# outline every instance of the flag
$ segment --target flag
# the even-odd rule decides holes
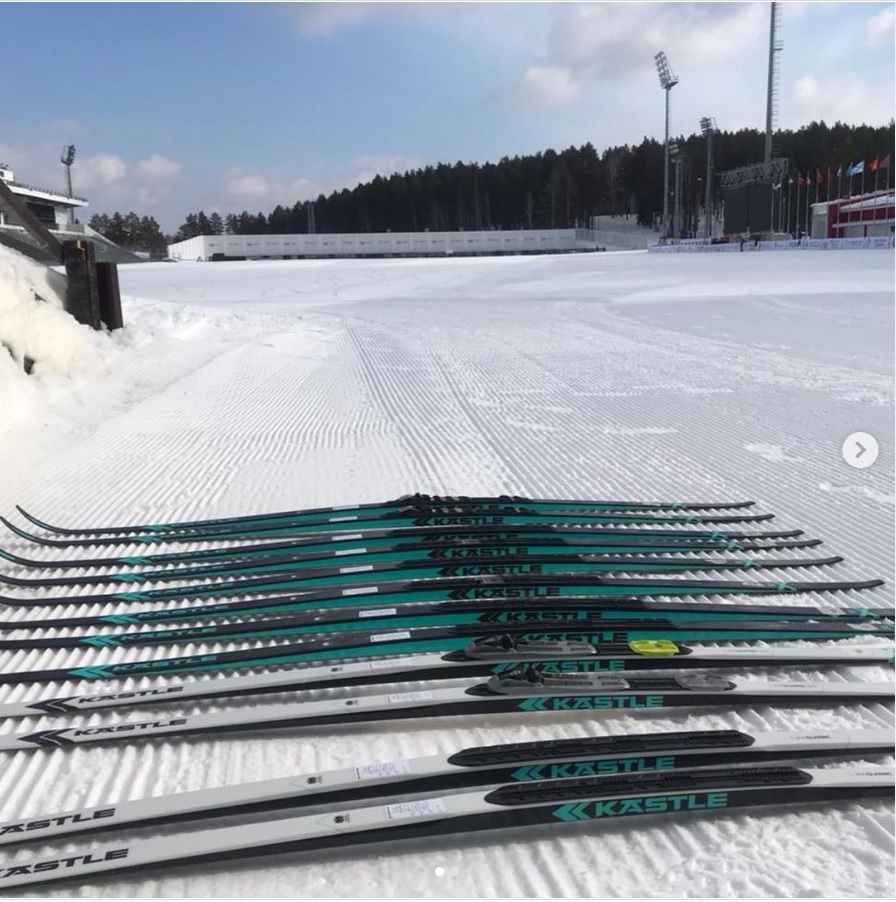
[[[832,180],[832,170],[829,164],[827,171],[827,181],[829,184]]]
[[[800,182],[803,186],[807,187],[811,184],[810,179],[807,172],[807,176],[804,180],[801,176],[800,178]]]
[[[878,158],[875,157],[869,164],[868,167],[869,171],[877,171],[878,167]]]
[[[843,168],[842,164],[841,164],[838,169],[837,174],[837,178],[841,178],[843,174]]]
[[[853,166],[850,175],[856,175],[864,173],[864,160],[861,160]]]
[[[817,168],[816,175],[816,184],[818,185],[822,184],[823,180],[823,177],[820,169]]]
[[[882,169],[885,168],[889,168],[890,165],[891,155],[889,154],[878,163],[878,168]]]
[[[780,182],[776,184],[772,183],[772,189],[776,191],[780,190],[782,186],[782,182]]]

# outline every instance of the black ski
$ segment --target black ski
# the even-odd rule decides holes
[[[421,838],[494,831],[513,836],[532,825],[582,823],[642,815],[663,816],[809,803],[840,803],[863,799],[892,799],[894,778],[893,767],[834,767],[814,769],[785,766],[734,767],[725,765],[697,770],[640,773],[506,784],[497,788],[421,798],[411,804],[394,797],[381,804],[257,822],[202,831],[114,842],[93,846],[83,845],[37,858],[16,860],[0,867],[0,890],[67,880],[83,882],[109,874],[165,867],[174,864],[224,862],[265,854],[315,851],[387,841],[409,843],[412,850]]]
[[[109,634],[86,634],[58,637],[34,637],[0,640],[0,649],[45,648],[106,648],[154,645],[176,645],[291,637],[322,633],[342,633],[354,630],[397,630],[435,626],[555,623],[566,623],[607,621],[619,628],[642,622],[646,631],[652,624],[658,627],[668,622],[656,617],[661,608],[633,613],[625,608],[584,602],[561,605],[531,604],[497,608],[488,601],[454,601],[389,608],[352,608],[312,610],[287,616],[243,622]],[[861,632],[867,635],[893,635],[894,623],[889,620],[862,620],[857,626],[839,618],[817,622],[786,619],[780,622],[791,625],[799,634],[832,632],[840,634],[846,622],[850,633]],[[677,623],[691,623],[695,628],[710,620],[715,626],[724,623],[734,630],[749,630],[757,620],[740,614],[725,616],[719,605],[714,613],[679,610]]]
[[[438,496],[417,493],[386,501],[355,505],[312,508],[262,514],[251,514],[226,518],[79,528],[63,528],[39,519],[17,504],[17,511],[31,523],[50,532],[67,535],[90,535],[169,532],[287,521],[293,522],[326,517],[375,517],[390,514],[397,509],[415,508],[421,510],[453,508],[464,510],[488,509],[496,511],[523,506],[541,511],[630,512],[656,512],[736,510],[754,506],[754,501],[718,502],[658,502],[528,498],[520,496]]]
[[[327,545],[337,542],[386,538],[400,541],[423,537],[430,541],[448,541],[459,536],[526,536],[537,534],[570,538],[581,537],[606,539],[610,536],[617,536],[629,541],[638,541],[643,538],[683,539],[688,540],[703,538],[721,543],[724,548],[727,541],[755,540],[759,541],[797,538],[805,533],[801,530],[745,532],[724,530],[623,528],[556,523],[546,523],[540,521],[520,524],[492,523],[446,523],[411,526],[381,525],[374,528],[354,529],[348,532],[307,536],[296,536],[271,545],[295,547],[307,544]],[[1,516],[0,522],[21,539],[44,546],[60,548],[81,547],[119,547],[124,543],[147,546],[182,542],[213,541],[203,539],[174,539],[153,535],[136,535],[125,537],[99,537],[56,539],[27,532]],[[237,541],[250,541],[252,536],[242,536]],[[225,541],[217,536],[214,541]]]
[[[138,675],[215,672],[249,667],[269,667],[363,657],[373,658],[464,649],[471,640],[490,635],[511,635],[530,642],[553,640],[600,644],[662,639],[685,641],[825,640],[869,635],[868,623],[820,624],[816,623],[768,622],[641,620],[579,620],[572,622],[554,619],[541,622],[496,622],[457,624],[441,627],[425,627],[391,631],[363,630],[332,633],[293,644],[77,667],[0,673],[0,684],[60,681],[75,679],[96,680]]]
[[[467,533],[423,536],[415,541],[372,535],[368,539],[340,536],[343,547],[332,539],[277,542],[180,552],[62,560],[40,560],[22,557],[0,548],[0,559],[21,567],[44,570],[101,568],[107,569],[168,564],[196,565],[206,563],[249,562],[286,557],[299,561],[327,561],[376,556],[380,560],[401,560],[417,558],[445,561],[477,556],[486,551],[492,556],[536,554],[624,554],[740,552],[749,553],[801,549],[822,545],[820,539],[798,539],[767,542],[731,539],[688,538],[688,534],[670,532],[662,538],[643,537],[630,531],[624,534],[572,535],[525,533]]]
[[[129,537],[129,540],[149,540],[170,542],[224,541],[272,537],[291,537],[316,534],[352,533],[368,529],[466,526],[464,527],[532,525],[592,526],[711,525],[766,521],[773,518],[772,514],[699,517],[693,514],[678,516],[661,516],[648,514],[589,514],[543,513],[527,508],[508,508],[498,513],[479,511],[462,512],[451,508],[424,510],[410,507],[397,509],[380,517],[365,519],[354,517],[336,517],[305,520],[298,523],[242,525],[169,533],[158,533]],[[100,536],[75,539],[56,540],[66,544],[96,543],[110,537]]]
[[[692,571],[736,571],[803,568],[828,566],[844,561],[841,556],[795,559],[669,557],[653,554],[651,549],[640,549],[636,556],[624,557],[602,554],[560,554],[548,552],[512,555],[502,554],[487,548],[475,549],[481,553],[451,560],[419,558],[379,561],[377,555],[360,555],[339,560],[339,566],[321,566],[317,560],[298,559],[294,556],[266,557],[251,562],[214,564],[175,569],[93,574],[70,577],[21,578],[0,573],[0,584],[26,589],[52,587],[67,588],[72,586],[167,581],[252,578],[280,574],[292,574],[289,578],[311,586],[332,585],[393,579],[405,579],[528,574],[577,573],[684,573]]]
[[[826,622],[880,620],[896,618],[896,609],[847,607],[830,610],[814,606],[703,603],[693,602],[677,603],[622,596],[600,599],[587,595],[587,587],[546,585],[535,588],[521,587],[491,588],[488,593],[451,591],[442,595],[445,605],[476,605],[478,610],[489,611],[524,604],[542,607],[561,604],[589,606],[603,616],[669,616],[679,619],[736,619],[817,620]],[[243,618],[269,614],[286,615],[320,608],[339,612],[352,607],[369,618],[375,610],[354,604],[359,596],[350,594],[325,598],[290,595],[215,604],[89,616],[0,621],[0,630],[47,629],[77,627],[116,626],[216,620],[222,618]],[[383,594],[371,597],[381,610],[383,605],[412,605],[418,612],[426,607],[411,594],[391,596]],[[441,603],[437,601],[431,604],[439,608]]]
[[[299,593],[307,600],[324,601],[335,596],[378,594],[415,594],[414,600],[430,601],[462,597],[490,597],[487,595],[445,594],[513,585],[534,587],[548,582],[558,586],[588,587],[588,595],[607,597],[632,595],[643,596],[684,596],[745,594],[750,595],[789,595],[812,592],[830,592],[873,588],[884,584],[881,579],[804,582],[793,581],[761,582],[693,580],[675,578],[657,579],[602,577],[571,573],[545,575],[536,571],[515,574],[496,572],[494,565],[469,567],[467,573],[428,579],[395,580],[348,587],[335,584]],[[50,606],[75,603],[116,604],[184,599],[221,598],[251,594],[263,594],[302,589],[302,580],[285,575],[272,576],[202,585],[114,593],[33,597],[0,596],[1,604],[27,606]]]
[[[643,621],[645,631],[652,624],[658,627],[667,622],[655,616],[663,610],[662,605],[639,611],[603,604],[589,604],[584,601],[563,604],[532,603],[497,607],[489,601],[453,601],[373,609],[366,607],[313,610],[280,617],[242,622],[109,634],[85,634],[54,637],[47,636],[0,640],[0,649],[45,648],[106,648],[154,645],[176,645],[291,637],[322,633],[342,633],[354,630],[388,630],[478,624],[490,626],[544,623],[611,622],[619,629]],[[838,617],[817,622],[783,618],[800,635],[816,632],[842,633],[842,625],[847,622],[849,633],[861,632],[867,635],[893,635],[894,621],[882,619],[864,619],[857,625]],[[724,606],[716,606],[713,611],[686,610],[688,606],[677,605],[677,623],[691,623],[696,628],[709,621],[716,625],[724,623],[734,630],[749,630],[756,621],[755,615],[731,614],[725,616]]]

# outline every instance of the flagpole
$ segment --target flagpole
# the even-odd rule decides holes
[[[800,206],[799,202],[801,182],[801,177],[798,170],[797,181],[797,194],[795,203],[794,228],[794,233],[799,233],[799,212]]]
[[[790,234],[792,234],[791,229],[790,210],[792,180],[788,175],[787,207],[786,218],[786,231]]]
[[[770,181],[770,221],[769,226],[772,236],[774,233],[774,202],[775,196],[774,183],[773,178]]]
[[[804,231],[808,238],[810,237],[809,232],[809,179],[807,174],[806,194],[805,209],[805,224]]]
[[[872,221],[873,225],[876,224],[876,217],[878,202],[877,194],[878,188],[878,177],[879,171],[878,158],[875,156],[874,163],[875,181],[874,185],[875,205],[873,209],[873,216]]]
[[[783,188],[783,178],[781,179],[778,201],[778,232],[780,233],[784,231],[782,228],[783,210],[783,197],[784,193]]]
[[[864,201],[865,162],[863,157],[862,164],[860,191],[859,222],[862,233],[862,237],[864,237],[867,228],[864,223],[865,222],[864,213]]]

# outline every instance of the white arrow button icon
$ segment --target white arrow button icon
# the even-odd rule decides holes
[[[863,432],[856,432],[847,437],[842,446],[842,455],[847,464],[858,469],[868,468],[878,459],[879,449],[877,441],[870,434]]]

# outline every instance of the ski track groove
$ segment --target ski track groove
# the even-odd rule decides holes
[[[856,315],[825,299],[820,317],[811,291],[858,284],[829,278],[828,257],[762,261],[773,289],[750,282],[749,312],[728,302],[748,293],[727,270],[758,265],[756,260],[657,260],[639,254],[468,262],[468,284],[456,284],[457,261],[316,263],[302,271],[322,305],[311,309],[266,288],[242,290],[277,312],[232,343],[95,428],[74,435],[68,449],[0,488],[4,515],[15,517],[13,502],[64,526],[207,517],[390,498],[408,492],[586,497],[751,498],[776,518],[755,529],[801,528],[825,542],[817,548],[756,556],[809,557],[842,554],[841,565],[744,575],[767,580],[886,577],[889,584],[872,592],[755,599],[757,603],[893,606],[893,449],[882,441],[880,461],[872,470],[850,471],[839,457],[842,438],[856,428],[892,435],[891,353],[828,342],[815,353],[806,329],[823,319],[851,340],[850,319],[860,321],[864,338],[877,338],[889,322],[871,281]],[[100,897],[440,895],[448,897],[678,897],[823,895],[892,897],[892,806],[877,802],[630,821],[428,841],[408,853],[383,844],[377,857],[356,851],[240,862],[98,881],[74,892]],[[810,708],[743,707],[581,717],[556,711],[526,720],[494,715],[244,734],[2,756],[0,818],[425,754],[491,743],[674,729],[840,729],[894,725],[891,705],[868,704]],[[159,658],[172,649],[142,648],[1,652],[0,670],[58,667]],[[64,718],[78,725],[274,704],[296,697],[284,692],[253,699],[200,701]],[[119,681],[0,686],[0,702],[161,685],[162,678],[142,676]],[[84,603],[85,585],[58,608],[3,608],[3,620],[147,610],[159,604]],[[739,669],[732,678],[888,680],[889,668]],[[81,552],[38,547],[3,532],[2,547],[50,563]],[[282,646],[288,639],[182,645],[176,653]],[[0,723],[1,733],[59,727],[60,719],[46,717]],[[756,311],[776,315],[774,335],[752,335]],[[98,558],[135,552],[125,541],[90,553]],[[309,700],[378,689],[310,691]],[[267,266],[253,264],[246,277],[264,283]],[[143,547],[149,553],[217,544]],[[827,845],[832,834],[843,838],[834,861]],[[73,888],[64,886],[48,894],[68,898]],[[210,297],[232,290],[225,279]],[[46,588],[22,596],[62,594]],[[151,278],[151,267],[129,278]]]

